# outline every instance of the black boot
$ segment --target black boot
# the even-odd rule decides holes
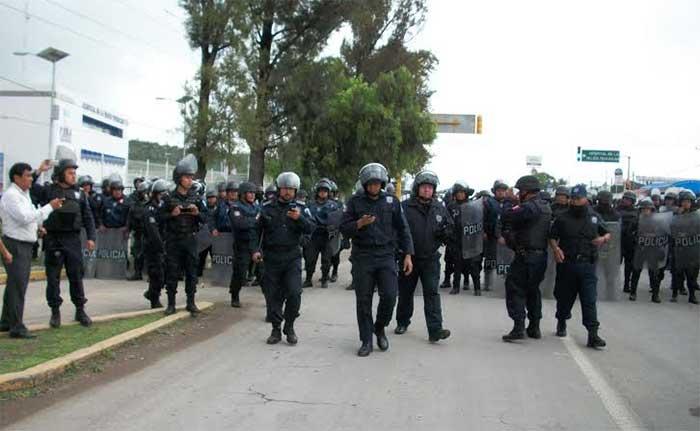
[[[354,286],[352,283],[346,287],[345,290],[349,291],[354,290]]]
[[[380,350],[383,351],[387,351],[389,348],[389,342],[387,336],[386,336],[384,328],[383,327],[381,328],[375,328],[375,333],[377,340],[377,344]]]
[[[313,287],[312,279],[312,275],[308,275],[308,273],[302,287],[305,288]]]
[[[165,316],[171,315],[176,313],[176,305],[175,294],[172,294],[168,293],[167,298],[167,306],[164,312]]]
[[[143,295],[150,303],[151,310],[152,309],[164,308],[159,298],[159,294],[153,293],[147,290]]]
[[[429,335],[429,340],[431,343],[435,343],[441,340],[448,339],[451,334],[450,330],[446,329],[441,329],[439,330],[434,332],[430,334]]]
[[[597,328],[595,329],[589,329],[588,334],[588,339],[587,346],[593,348],[601,348],[606,346],[606,344],[605,340],[604,340],[598,336],[598,332]]]
[[[86,313],[84,309],[84,307],[77,307],[76,309],[75,320],[79,322],[81,326],[87,327],[91,326],[92,322],[92,321]]]
[[[698,299],[697,301],[695,290],[693,289],[689,289],[689,293],[688,302],[694,304],[698,304]]]
[[[328,288],[329,279],[327,274],[324,274],[321,279],[321,288]]]
[[[541,339],[541,333],[539,324],[540,320],[538,319],[531,319],[527,328],[527,334],[529,338],[537,339]]]
[[[655,303],[661,303],[661,300],[658,292],[652,292],[652,296],[651,301]]]
[[[337,269],[334,269],[330,277],[330,282],[333,283],[337,282],[338,276],[338,274]]]
[[[194,296],[188,296],[186,304],[186,311],[191,312],[189,313],[193,316],[199,315],[198,314],[202,311],[196,306]]]
[[[395,329],[394,333],[399,335],[404,334],[407,330],[407,326],[401,325],[397,325],[397,326]]]
[[[559,319],[557,323],[556,336],[561,337],[566,337],[567,335],[567,327],[566,320],[562,319]]]
[[[458,285],[456,285],[450,290],[449,294],[452,295],[458,294],[460,293],[460,289]]]
[[[680,295],[684,295],[684,296],[688,294],[688,291],[687,291],[685,286],[683,285],[680,286],[680,292],[679,290]]]
[[[61,325],[61,319],[60,308],[58,307],[52,307],[51,310],[50,327],[55,328],[59,328]]]
[[[679,291],[674,289],[672,292],[672,296],[670,300],[670,302],[677,302],[678,292]]]
[[[491,271],[486,271],[484,275],[484,286],[483,290],[486,291],[490,291],[493,281],[493,270],[489,270]]]
[[[521,340],[525,338],[525,329],[524,320],[514,320],[514,326],[510,333],[502,336],[503,342],[511,342],[517,340]]]
[[[447,275],[443,282],[440,286],[440,288],[451,288],[451,285],[450,280],[448,276]]]
[[[474,291],[473,295],[476,296],[481,296],[481,287],[480,280],[477,278],[478,279],[474,280]]]
[[[360,348],[357,353],[357,355],[361,357],[365,357],[369,356],[373,349],[372,342],[363,342]]]
[[[128,281],[136,281],[143,280],[142,275],[141,273],[136,273],[128,277],[127,278]]]
[[[271,334],[268,338],[267,337],[266,343],[271,345],[276,344],[280,342],[282,337],[280,328],[278,327],[273,327]]]
[[[241,307],[239,295],[238,293],[231,293],[231,307],[235,308],[239,308]]]
[[[285,326],[284,327],[283,332],[286,336],[286,339],[288,343],[292,345],[296,345],[298,342],[298,338],[294,330],[293,323],[289,323],[285,322]]]

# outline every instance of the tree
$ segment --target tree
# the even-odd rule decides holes
[[[186,24],[187,35],[192,48],[199,50],[201,59],[197,78],[199,85],[195,92],[196,108],[184,115],[191,117],[187,129],[187,140],[193,143],[189,146],[198,159],[198,177],[204,177],[206,172],[208,155],[210,154],[212,139],[210,132],[216,121],[212,118],[211,101],[212,93],[216,90],[218,80],[217,61],[224,51],[241,43],[241,34],[247,34],[244,21],[240,19],[240,11],[243,6],[243,0],[181,0],[181,5],[189,15]]]
[[[227,99],[236,112],[238,132],[250,148],[250,180],[261,185],[265,172],[265,152],[276,150],[287,138],[288,129],[285,115],[279,104],[279,92],[298,67],[315,59],[326,43],[329,36],[344,22],[347,11],[353,6],[353,2],[340,0],[291,1],[262,0],[258,2],[250,2],[245,9],[246,24],[251,30],[247,42],[231,48],[225,62],[225,79],[229,92]]]

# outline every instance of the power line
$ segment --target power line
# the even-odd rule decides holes
[[[182,35],[183,29],[181,28],[177,28],[170,23],[159,19],[152,15],[150,11],[140,7],[132,2],[124,0],[117,1],[124,7],[128,7],[130,11],[138,10],[143,15],[148,18],[156,24],[160,24],[169,27],[169,31]]]
[[[0,79],[11,83],[18,86],[22,87],[29,90],[35,91],[39,91],[38,89],[31,87],[13,80],[12,79],[1,76],[0,75]]]
[[[156,46],[145,40],[129,34],[114,27],[109,24],[102,22],[83,13],[62,5],[54,0],[44,0],[44,1],[80,18],[91,22],[138,43],[144,45],[160,55],[165,55],[164,48]],[[175,55],[174,53],[170,53],[170,55]]]

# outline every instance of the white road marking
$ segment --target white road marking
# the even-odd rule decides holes
[[[611,417],[621,431],[641,431],[645,430],[638,417],[634,412],[608,383],[603,376],[589,360],[578,345],[569,337],[565,337],[561,339],[574,360],[579,367],[593,389],[597,394]]]

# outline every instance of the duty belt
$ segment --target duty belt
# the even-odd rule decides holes
[[[546,249],[526,249],[522,248],[516,250],[515,253],[522,256],[531,255],[542,255],[546,253]]]
[[[587,263],[591,264],[595,263],[595,257],[588,255],[577,254],[577,255],[565,258],[565,263]]]

